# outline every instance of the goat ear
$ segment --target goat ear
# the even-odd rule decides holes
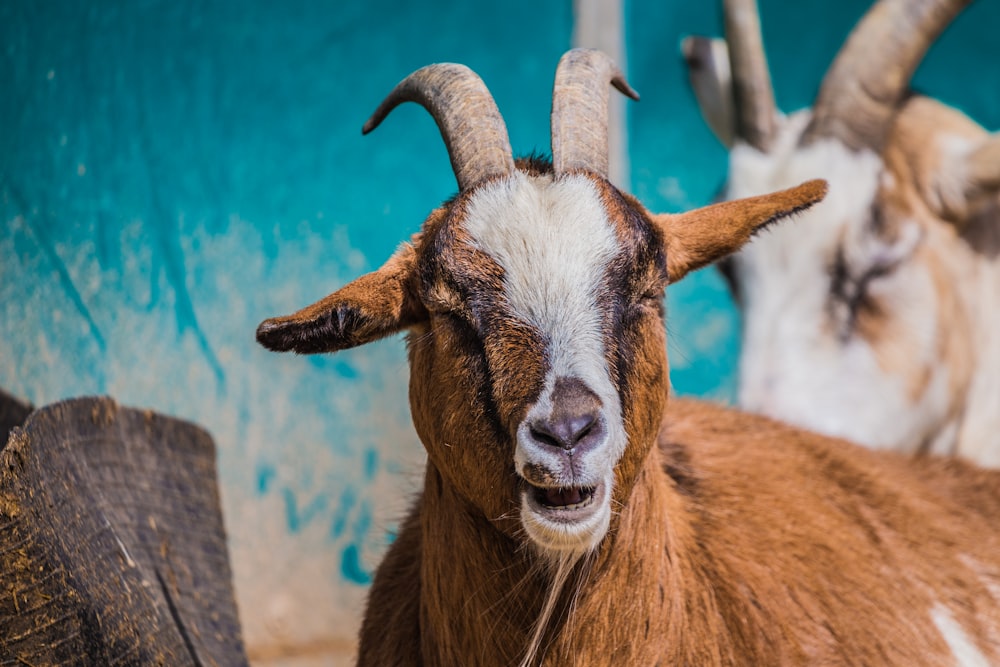
[[[689,81],[704,120],[720,142],[729,149],[733,144],[736,126],[734,97],[728,48],[726,41],[718,38],[714,39],[700,36],[688,36],[681,41],[681,51],[687,67]]]
[[[995,133],[970,153],[965,163],[966,184],[965,193],[967,199],[974,202],[983,198],[993,197],[1000,193],[1000,133]]]
[[[790,189],[765,195],[723,202],[680,214],[662,214],[653,216],[654,222],[661,228],[666,242],[668,275],[671,282],[676,282],[688,273],[720,259],[738,250],[758,231],[778,220],[806,209],[823,199],[827,191],[827,183],[823,180],[812,180]]]
[[[416,252],[412,244],[405,244],[379,269],[356,279],[327,297],[288,316],[270,318],[260,324],[256,333],[257,342],[272,351],[294,351],[301,354],[332,352],[357,346],[394,334],[415,324],[426,318],[426,311],[411,287],[416,265]]]
[[[925,198],[936,213],[962,227],[984,204],[988,205],[1000,192],[1000,133],[992,135],[970,150],[959,155],[953,155],[939,167],[925,190]]]

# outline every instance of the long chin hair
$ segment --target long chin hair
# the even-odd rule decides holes
[[[532,667],[540,657],[545,657],[542,642],[551,621],[553,614],[576,565],[582,562],[583,568],[577,577],[573,578],[576,585],[571,593],[572,597],[567,606],[566,615],[572,615],[579,593],[580,584],[587,579],[588,570],[592,563],[596,550],[591,550],[586,552],[572,551],[559,553],[556,557],[541,561],[549,571],[549,583],[544,603],[538,617],[535,621],[531,639],[528,644],[524,656],[517,667]]]

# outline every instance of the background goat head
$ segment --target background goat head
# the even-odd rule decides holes
[[[743,313],[743,333],[739,399],[742,406],[810,428],[878,447],[957,453],[986,464],[1000,465],[1000,442],[996,441],[1000,400],[1000,348],[996,336],[1000,306],[1000,142],[960,112],[908,91],[908,81],[930,45],[969,0],[880,0],[857,25],[824,78],[813,108],[783,117],[775,106],[754,0],[724,0],[727,43],[688,37],[683,46],[702,113],[719,138],[731,148],[726,198],[763,193],[818,174],[829,180],[833,196],[807,214],[808,224],[779,227],[721,265]]]

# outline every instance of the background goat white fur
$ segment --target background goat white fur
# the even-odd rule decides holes
[[[743,313],[739,403],[745,408],[879,448],[956,454],[988,466],[1000,465],[1000,140],[954,109],[925,97],[909,95],[907,85],[924,52],[968,0],[880,0],[860,21],[826,75],[813,108],[784,117],[775,108],[754,0],[725,0],[727,42],[690,38],[683,44],[694,88],[707,121],[731,151],[726,197],[737,198],[765,192],[820,175],[831,183],[831,196],[804,215],[803,224],[776,227],[722,265]]]

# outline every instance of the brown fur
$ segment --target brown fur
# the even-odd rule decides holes
[[[260,343],[275,351],[295,350],[300,353],[330,352],[365,344],[396,332],[418,322],[425,314],[423,306],[411,298],[412,291],[407,284],[413,277],[415,265],[415,254],[412,245],[404,244],[380,269],[357,279],[337,292],[291,315],[268,319],[258,327],[257,338]]]
[[[533,665],[941,664],[951,652],[930,617],[935,605],[943,606],[984,654],[1000,660],[998,602],[987,587],[1000,588],[1000,540],[989,524],[1000,511],[1000,476],[949,463],[882,455],[756,417],[696,402],[668,398],[663,312],[644,298],[649,290],[660,300],[668,264],[679,274],[715,254],[730,252],[756,228],[820,199],[824,186],[812,183],[776,195],[706,207],[689,214],[653,217],[633,199],[593,177],[624,249],[610,284],[622,292],[601,297],[619,305],[607,337],[608,359],[621,393],[628,446],[616,466],[611,530],[596,549],[574,564],[564,587],[553,589],[553,561],[539,557],[524,533],[518,514],[522,482],[513,469],[513,433],[540,387],[546,363],[544,344],[499,301],[503,271],[463,238],[464,193],[428,218],[420,234],[384,267],[291,317],[271,320],[305,328],[296,340],[315,341],[331,334],[323,323],[346,302],[397,316],[383,325],[390,332],[422,312],[410,327],[411,412],[428,457],[424,487],[376,574],[362,628],[360,665],[514,665],[524,657],[548,597],[557,596]],[[339,329],[330,349],[361,339],[355,332]],[[366,328],[373,318],[361,317],[365,339],[380,335]]]
[[[1000,473],[977,470],[959,462],[930,459],[910,460],[799,431],[773,421],[694,401],[671,399],[655,448],[646,455],[640,476],[615,529],[592,560],[581,565],[562,604],[560,621],[548,635],[544,665],[671,664],[710,665],[844,664],[942,665],[951,654],[931,621],[930,609],[943,603],[987,657],[1000,660],[1000,613],[987,585],[1000,586],[1000,542],[992,525],[1000,508]],[[546,591],[547,580],[516,542],[502,538],[431,480],[381,569],[371,594],[359,664],[515,665]],[[400,619],[399,605],[411,603],[417,562],[425,591],[419,618]],[[400,651],[394,628],[409,635],[419,626],[424,657]],[[681,453],[695,478],[684,486],[663,472]],[[392,609],[394,625],[381,621]],[[423,539],[414,517],[423,521]]]
[[[513,469],[518,427],[540,394],[550,361],[544,337],[505,303],[503,268],[470,238],[463,222],[480,185],[463,192],[429,217],[418,235],[383,267],[291,316],[266,321],[257,336],[268,347],[306,352],[339,349],[408,328],[411,414],[428,454],[423,487],[375,576],[361,633],[359,665],[627,665],[940,665],[951,651],[932,618],[933,610],[946,610],[982,654],[1000,661],[1000,538],[991,525],[1000,511],[1000,473],[986,473],[958,464],[881,455],[764,419],[698,402],[670,399],[662,302],[665,283],[739,248],[756,230],[821,200],[826,184],[817,181],[771,195],[713,205],[690,213],[656,216],[596,174],[588,174],[619,245],[591,302],[602,332],[607,373],[619,395],[627,444],[614,466],[611,526],[592,550],[573,560],[540,549],[522,525],[521,500],[526,481]],[[519,166],[543,185],[552,173],[534,160]]]

